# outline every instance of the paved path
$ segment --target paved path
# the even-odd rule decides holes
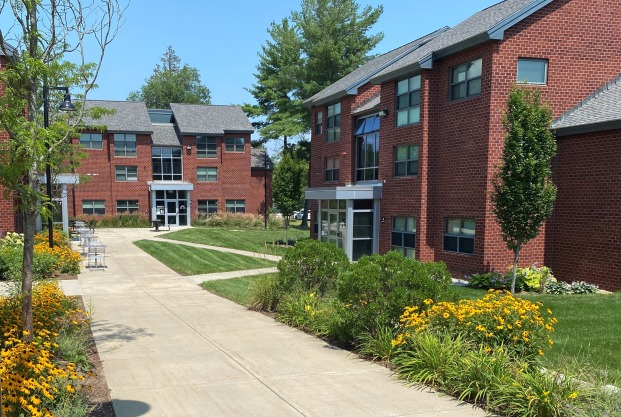
[[[408,387],[393,378],[387,369],[360,359],[350,353],[330,346],[320,340],[202,290],[190,280],[177,274],[133,245],[131,241],[154,236],[145,229],[104,229],[96,231],[100,240],[108,245],[107,269],[86,271],[79,275],[79,287],[86,304],[93,308],[92,328],[118,417],[156,416],[161,417],[249,416],[266,417],[295,416],[392,416],[439,416],[448,417],[485,416],[483,412],[446,397]]]

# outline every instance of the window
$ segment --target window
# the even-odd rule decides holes
[[[455,100],[480,94],[481,88],[482,60],[480,59],[468,63],[460,65],[451,69],[451,75],[450,96],[451,100]]]
[[[474,254],[475,221],[472,219],[446,219],[446,228],[444,238],[444,250],[446,251],[463,253],[468,254]]]
[[[117,213],[134,213],[139,211],[138,200],[117,200]]]
[[[213,167],[198,167],[197,170],[197,181],[204,182],[216,182],[217,180],[217,168]]]
[[[197,143],[196,156],[198,158],[217,158],[217,137],[197,136],[196,143]]]
[[[397,126],[402,126],[417,123],[420,121],[420,101],[421,76],[419,75],[397,82]]]
[[[340,127],[341,107],[340,103],[336,103],[327,107],[327,117],[326,142],[330,142],[335,141],[340,139]]]
[[[226,210],[227,212],[240,213],[245,213],[245,200],[226,200]]]
[[[415,258],[416,226],[416,220],[412,217],[393,217],[392,231],[391,236],[391,249],[397,251],[406,257]]]
[[[131,157],[136,157],[137,154],[136,149],[136,134],[114,134],[114,149],[115,147],[114,156]]]
[[[80,139],[80,144],[88,149],[103,149],[102,134],[98,133],[82,133]]]
[[[228,152],[244,152],[244,146],[245,142],[244,138],[225,138],[225,150]]]
[[[394,176],[408,176],[417,175],[418,171],[418,146],[414,145],[406,145],[402,146],[394,147]]]
[[[96,214],[105,214],[105,200],[82,200],[82,204],[83,214],[87,215]]]
[[[319,110],[316,114],[315,125],[315,135],[319,135],[323,133],[323,112]]]
[[[545,59],[534,59],[518,58],[517,78],[517,82],[521,83],[536,84],[546,84],[547,80],[547,71],[548,61]]]
[[[116,181],[137,181],[137,166],[115,166],[115,173]]]
[[[198,200],[198,213],[209,215],[216,214],[218,211],[218,201],[216,200]]]
[[[182,180],[182,153],[181,148],[175,148],[153,147],[152,152],[153,180],[172,181],[177,181]]]
[[[325,160],[325,181],[328,182],[335,181],[339,181],[339,168],[340,162],[339,157],[326,157]]]
[[[379,154],[379,139],[380,117],[377,115],[358,119],[355,133],[356,137],[357,160],[356,175],[356,180],[361,181],[378,180]]]

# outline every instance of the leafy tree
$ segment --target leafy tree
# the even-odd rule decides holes
[[[306,182],[307,170],[307,164],[303,161],[299,161],[287,152],[283,152],[281,159],[274,167],[272,185],[272,193],[274,202],[285,218],[285,229],[288,230],[289,218],[291,214],[299,205],[303,195],[303,188]]]
[[[493,190],[492,194],[493,210],[501,229],[503,239],[514,255],[511,293],[515,293],[515,281],[520,252],[523,245],[538,235],[540,226],[552,212],[557,190],[551,179],[551,160],[556,153],[556,142],[550,128],[552,113],[548,106],[542,102],[541,93],[535,89],[513,86],[508,99],[508,107],[503,119],[505,138],[501,167],[493,180]]]
[[[147,108],[168,108],[170,103],[201,104],[211,104],[210,90],[201,83],[200,75],[198,69],[185,64],[181,67],[181,61],[171,46],[168,46],[167,50],[160,59],[161,65],[157,64],[152,75],[146,81],[139,91],[134,91],[130,93],[127,99],[134,102],[145,101]]]
[[[257,82],[248,90],[257,101],[257,105],[245,104],[244,109],[250,117],[263,117],[264,121],[256,123],[262,137],[267,140],[298,135],[310,129],[310,113],[301,105],[305,100],[354,70],[367,60],[367,55],[383,37],[382,33],[370,36],[366,34],[379,18],[383,10],[382,6],[375,8],[368,6],[361,11],[355,0],[302,0],[300,11],[292,12],[291,17],[283,20],[278,24],[272,23],[268,32],[271,37],[262,48],[259,54],[260,60],[255,77]]]
[[[50,0],[44,3],[37,1],[13,0],[0,2],[0,13],[6,20],[10,19],[16,23],[9,28],[0,30],[0,50],[9,61],[5,69],[0,71],[0,81],[4,86],[4,93],[0,98],[0,128],[6,132],[6,139],[0,143],[0,183],[4,188],[4,198],[17,200],[17,209],[23,220],[24,242],[21,294],[22,300],[22,324],[25,342],[32,342],[32,294],[34,238],[37,218],[41,213],[45,218],[51,215],[51,203],[41,188],[40,176],[46,163],[59,170],[77,162],[76,153],[69,141],[78,134],[76,130],[85,114],[84,101],[89,91],[93,88],[106,48],[114,38],[121,21],[124,8],[115,0],[82,1],[72,0]],[[54,112],[60,98],[55,92],[54,86],[66,86],[78,91],[83,103],[77,105],[79,111],[59,116]],[[42,114],[44,86],[49,86],[51,118],[48,129],[44,127]],[[90,55],[97,49],[99,61],[89,64],[85,59],[85,45],[88,41]],[[73,62],[63,61],[66,54]]]

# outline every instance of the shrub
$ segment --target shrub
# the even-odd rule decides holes
[[[253,283],[250,289],[250,299],[249,308],[255,310],[272,312],[276,310],[279,301],[282,294],[279,284],[278,278],[276,274],[271,274],[265,275]]]
[[[382,326],[397,326],[404,307],[408,305],[423,305],[423,300],[430,298],[445,300],[454,300],[456,296],[450,287],[452,282],[451,277],[443,263],[422,263],[416,260],[404,257],[396,252],[392,251],[384,255],[374,255],[362,257],[340,276],[337,282],[337,299],[345,307],[344,322],[340,337],[347,337],[342,342],[350,343],[360,334],[367,332],[372,334]]]
[[[107,228],[123,228],[125,227],[130,228],[151,227],[151,222],[147,215],[136,213],[120,213],[122,214],[97,216],[80,216],[75,219],[80,220],[96,228],[106,227]]]
[[[327,305],[313,292],[296,291],[283,297],[280,301],[278,311],[275,315],[276,319],[284,323],[308,332],[319,337],[327,336],[328,332],[328,318],[330,313],[327,309]]]
[[[506,290],[510,289],[511,283],[511,277],[507,275],[496,272],[489,272],[481,274],[474,274],[469,277],[469,286],[473,288],[486,290],[491,289],[502,290]],[[525,287],[520,275],[516,275],[516,280],[515,287],[516,291],[521,291]]]
[[[465,339],[490,350],[504,346],[513,354],[531,360],[543,354],[545,346],[554,344],[549,335],[554,331],[553,325],[558,321],[552,316],[551,310],[541,313],[541,303],[533,303],[528,300],[514,297],[510,292],[490,290],[481,300],[462,300],[457,304],[450,302],[435,303],[430,299],[424,301],[430,306],[425,310],[415,306],[406,309],[400,319],[402,329],[395,341],[395,345],[407,345],[416,334],[428,329],[433,332],[441,331],[464,335]]]
[[[550,268],[544,266],[540,267],[533,265],[525,268],[517,268],[516,273],[516,277],[515,288],[516,292],[524,290],[543,292],[546,284],[549,282],[557,282],[554,277]],[[511,286],[512,276],[512,270],[504,274],[497,272],[489,272],[482,274],[475,274],[469,277],[469,285],[474,288],[483,289],[509,290]]]
[[[47,243],[40,243],[34,246],[35,262],[37,262],[37,258],[41,256],[52,256],[57,260],[50,273],[52,275],[57,272],[75,275],[79,273],[82,258],[80,254],[69,247],[59,246],[55,246],[51,249]]]
[[[599,287],[597,285],[589,283],[582,281],[578,281],[576,282],[572,282],[570,286],[571,292],[573,294],[580,294],[595,293],[597,292]]]
[[[24,235],[20,233],[11,232],[7,232],[6,236],[1,240],[0,245],[3,248],[11,248],[18,247],[23,248],[24,242]]]
[[[540,267],[532,266],[525,268],[517,268],[516,275],[516,281],[518,276],[520,277],[520,281],[523,282],[526,289],[533,291],[543,292],[546,282],[555,282],[556,280],[553,275],[551,269],[544,266]],[[510,273],[507,273],[508,276]]]
[[[558,281],[556,282],[547,282],[544,287],[544,291],[547,293],[560,295],[565,294],[579,294],[596,293],[599,287],[597,285],[582,281],[577,281],[570,284],[562,281]]]
[[[386,326],[380,326],[377,330],[371,333],[363,333],[358,335],[355,340],[355,346],[357,353],[365,357],[369,358],[373,361],[377,360],[388,361],[391,359],[394,349],[392,342],[396,335],[397,328]]]
[[[310,239],[298,242],[294,248],[287,251],[277,265],[279,272],[279,279],[284,290],[289,291],[295,288],[301,288],[307,291],[317,291],[321,297],[328,291],[333,289],[337,278],[349,265],[349,261],[345,253],[334,245],[316,240]]]
[[[549,282],[545,284],[544,289],[545,293],[554,294],[560,295],[565,294],[571,294],[571,286],[567,282],[561,281],[555,282]]]
[[[55,248],[56,246],[65,247],[69,247],[70,243],[69,236],[65,233],[63,231],[54,229],[53,232],[53,241]],[[37,232],[34,237],[34,241],[35,245],[44,243],[49,246],[49,234],[48,230],[42,230]]]

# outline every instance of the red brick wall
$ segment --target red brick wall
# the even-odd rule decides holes
[[[585,281],[598,284],[601,288],[609,290],[621,290],[621,186],[621,130],[571,136],[558,138],[558,153],[553,164],[554,180],[558,188],[554,212],[548,221],[546,241],[546,265],[550,266],[557,278],[568,282],[577,281]]]
[[[81,175],[81,181],[85,181],[75,187],[75,192],[69,194],[70,217],[82,213],[82,200],[106,200],[106,214],[116,214],[116,200],[138,200],[140,213],[150,217],[150,202],[147,182],[152,180],[151,135],[137,135],[137,157],[114,157],[114,134],[103,134],[103,150],[83,150],[88,156],[77,170]],[[235,137],[244,137],[246,141],[245,151],[237,153],[224,151],[224,144],[222,138],[218,139],[217,159],[196,158],[196,140],[194,136],[183,137],[183,179],[194,184],[194,189],[190,194],[192,203],[190,216],[194,219],[198,213],[197,200],[218,200],[218,210],[224,212],[226,199],[246,200],[246,213],[262,214],[264,205],[264,177],[262,169],[259,173],[251,172],[250,134],[236,134]],[[138,165],[138,181],[115,181],[115,169],[117,165]],[[218,167],[218,182],[197,182],[197,167]],[[271,171],[268,171],[268,204],[271,205]],[[190,150],[186,149],[187,144],[191,146]]]

